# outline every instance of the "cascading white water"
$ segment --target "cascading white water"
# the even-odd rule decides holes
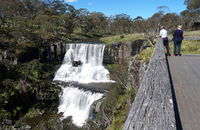
[[[54,81],[75,82],[87,84],[89,83],[106,82],[112,82],[109,77],[109,73],[107,69],[106,70],[102,64],[103,60],[103,56],[105,45],[101,44],[70,44],[68,45],[67,46],[67,50],[64,58],[63,63],[56,73],[54,80]],[[85,91],[80,89],[69,86],[63,88],[63,93],[60,98],[60,106],[58,107],[59,111],[60,112],[58,113],[63,112],[63,119],[67,117],[72,116],[72,120],[75,125],[82,127],[84,124],[88,118],[91,105],[97,100],[101,99],[103,95],[104,94],[98,93],[93,93],[89,91]],[[72,65],[73,61],[81,61],[81,65],[76,67]]]
[[[72,116],[72,119],[73,123],[80,127],[84,125],[85,121],[87,120],[89,115],[90,107],[94,102],[94,101],[98,100],[102,98],[103,94],[99,93],[92,93],[89,91],[84,91],[77,88],[69,87],[65,87],[67,88],[63,88],[63,94],[61,97],[61,102],[59,108],[58,106],[59,112],[64,112],[63,117],[64,115],[63,119],[67,117]]]
[[[107,69],[106,70],[102,64],[104,49],[105,45],[101,44],[69,44],[68,50],[67,51],[62,65],[56,73],[54,80],[57,80],[67,82],[74,82],[85,83],[104,82],[110,82],[109,77],[109,73]],[[73,67],[72,62],[74,61],[81,61],[82,65],[77,67]]]

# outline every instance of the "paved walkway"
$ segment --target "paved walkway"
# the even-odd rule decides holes
[[[168,57],[169,67],[173,84],[177,103],[178,107],[178,109],[183,130],[200,130],[200,55],[185,55],[183,56],[174,56]]]

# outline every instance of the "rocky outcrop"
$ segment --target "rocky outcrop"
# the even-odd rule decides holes
[[[48,44],[44,44],[39,50],[39,60],[42,61],[48,62],[49,60],[49,62],[54,61],[62,61],[64,57],[66,50],[66,43],[56,42],[58,43]]]
[[[128,75],[127,86],[128,88],[132,88],[132,87],[136,89],[137,91],[140,85],[144,75],[147,68],[147,63],[144,63],[140,60],[136,58],[138,57],[131,57],[133,58],[129,61],[128,70]]]
[[[137,54],[143,49],[144,45],[147,41],[145,40],[136,40],[132,42],[121,42],[109,44],[106,44],[104,55],[104,58],[103,63],[105,64],[122,63],[124,62],[132,56],[136,55]]]
[[[146,64],[142,63],[142,61],[136,57],[137,54],[147,47],[148,47],[147,41],[145,40],[136,40],[132,42],[127,42],[121,43],[123,42],[108,44],[106,44],[104,55],[104,64],[121,64],[126,63],[128,66],[128,70],[127,85],[126,83],[127,88],[134,88],[137,90],[139,87],[146,69]]]
[[[28,45],[27,46],[25,42],[23,45],[18,45],[10,47],[11,46],[1,46],[2,43],[0,43],[0,61],[5,60],[9,61],[11,64],[15,64],[28,62],[32,60],[37,59],[43,62],[49,62],[62,61],[66,51],[66,43],[56,42],[58,43],[46,44],[45,43],[39,46],[37,46],[31,45],[33,46]]]
[[[174,108],[170,83],[169,76],[166,59],[161,39],[159,39],[159,40],[154,51],[154,53],[151,59],[146,72],[141,83],[134,102],[133,103],[127,119],[124,126],[124,130],[176,130],[175,117],[174,112]]]

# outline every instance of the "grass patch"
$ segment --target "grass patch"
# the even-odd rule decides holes
[[[196,30],[198,31],[186,31],[184,32],[184,36],[189,36],[196,37],[200,37],[200,30]]]
[[[108,44],[118,42],[125,42],[138,40],[142,39],[141,40],[145,39],[143,35],[141,34],[130,34],[126,35],[120,35],[112,36],[101,38],[100,37],[100,41],[105,43]]]
[[[138,59],[142,60],[143,63],[148,63],[150,60],[154,51],[154,46],[150,46],[152,47],[149,47],[140,52],[137,56]]]
[[[181,48],[181,54],[200,54],[200,40],[183,40]],[[173,54],[174,44],[172,41],[168,44],[170,44],[170,53]]]

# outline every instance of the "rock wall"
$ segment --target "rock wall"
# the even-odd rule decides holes
[[[128,66],[128,70],[127,84],[126,84],[128,88],[133,88],[131,87],[138,89],[144,75],[146,68],[147,70],[147,65],[143,63],[142,62],[140,59],[136,59],[138,58],[134,56],[140,53],[139,52],[149,46],[146,45],[148,45],[146,40],[135,40],[137,41],[130,42],[126,42],[122,43],[122,42],[117,43],[107,44],[105,48],[104,59],[104,64],[119,64],[126,63]]]
[[[129,62],[128,69],[128,75],[127,86],[128,88],[132,88],[132,87],[136,89],[137,90],[138,90],[144,75],[147,68],[147,64],[149,63],[142,63],[142,61],[138,59],[136,58],[138,57],[132,57]]]
[[[131,56],[133,56],[137,54],[143,49],[144,45],[147,41],[145,40],[136,40],[132,42],[123,42],[123,43],[121,42],[109,44],[106,44],[104,55],[104,64],[105,64],[122,63],[126,61],[126,60],[131,58]]]
[[[39,59],[40,61],[47,62],[58,61],[62,61],[66,52],[66,43],[58,42],[57,43],[47,44],[44,43],[42,46],[38,47],[31,47],[21,48],[22,52],[23,53],[16,54],[16,49],[14,49],[12,50],[7,47],[7,48],[4,46],[0,46],[0,61],[6,59],[7,59],[14,64],[17,64],[18,62],[22,63],[30,61],[34,59]],[[109,44],[106,44],[104,55],[104,61],[103,59],[104,64],[122,63],[131,57],[135,55],[143,49],[143,46],[146,41],[144,40],[136,40],[132,42],[121,42]]]
[[[43,62],[49,62],[58,61],[62,61],[64,57],[66,50],[66,43],[63,43],[59,42],[57,43],[49,44],[45,44],[41,46],[37,47],[31,46],[33,47],[21,47],[21,48],[14,46],[11,47],[7,46],[0,46],[0,61],[5,60],[9,61],[11,64],[15,64],[28,62],[34,59],[37,59]]]
[[[65,43],[57,42],[59,43],[49,44],[45,45],[40,48],[39,51],[39,57],[38,57],[40,61],[48,62],[55,61],[62,61],[66,52],[66,43]]]

